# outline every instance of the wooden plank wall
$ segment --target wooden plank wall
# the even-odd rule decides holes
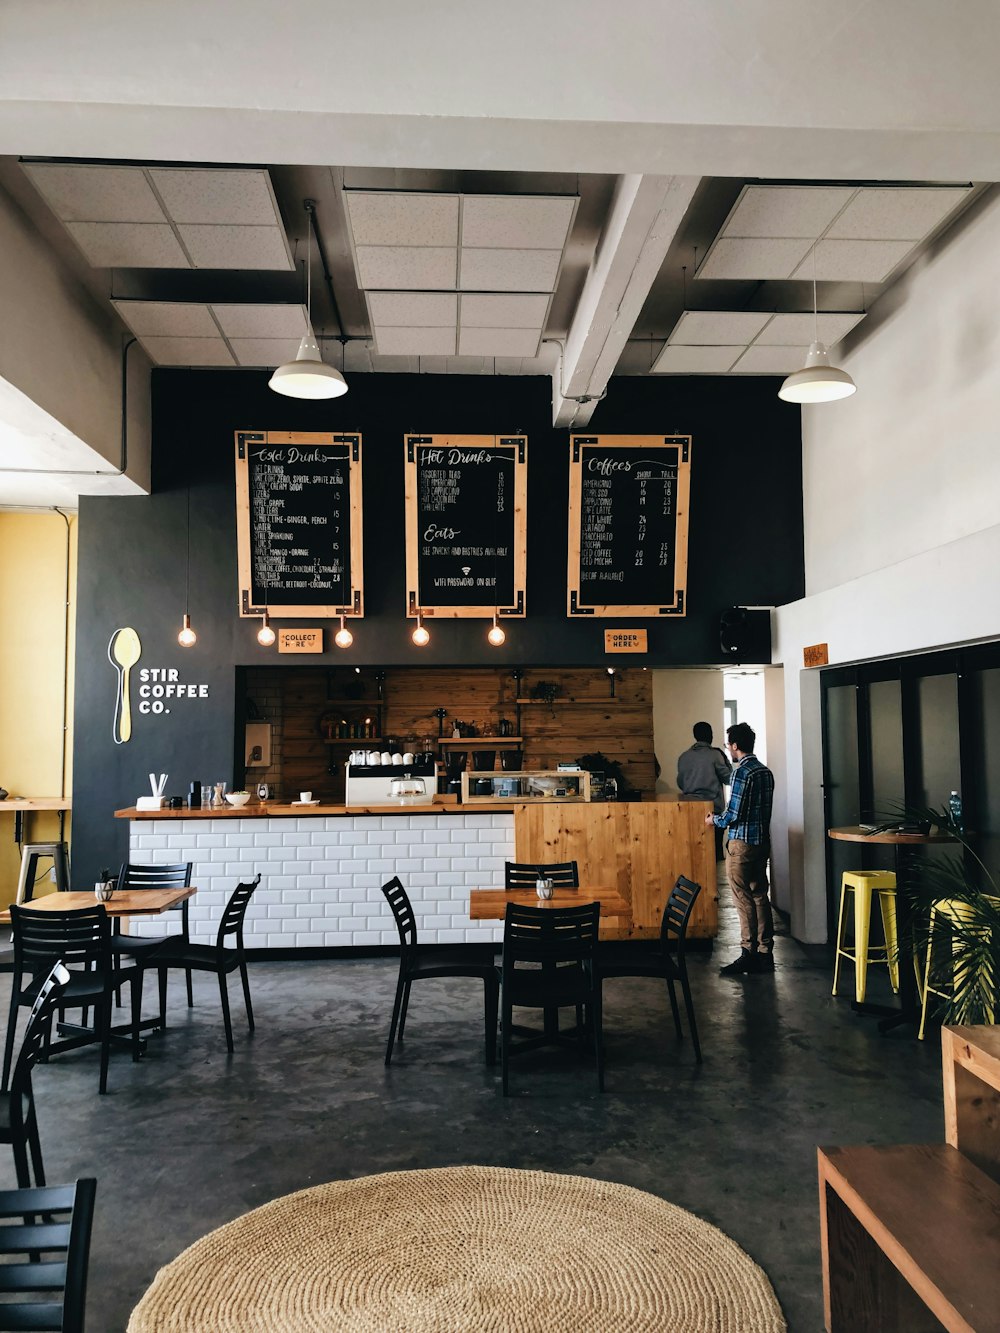
[[[497,727],[501,718],[516,723],[516,697],[528,698],[541,680],[559,687],[556,702],[522,704],[523,768],[544,769],[598,750],[622,765],[629,783],[649,799],[655,787],[651,674],[639,668],[617,671],[613,698],[608,673],[602,668],[525,671],[518,694],[511,671],[497,668],[386,668],[383,688],[385,701],[382,735],[398,740],[400,749],[418,749],[424,737],[438,741],[437,708],[448,709],[443,734],[450,739],[454,719],[474,723],[481,734],[486,726]],[[343,800],[343,768],[352,745],[326,745],[320,724],[325,715],[372,715],[377,697],[373,670],[366,668],[354,680],[363,682],[365,692],[356,703],[344,706],[328,703],[328,686],[340,696],[353,674],[341,667],[333,675],[325,668],[292,668],[266,671],[269,686],[277,673],[282,679],[280,765],[273,765],[267,776],[281,798],[293,799],[306,788],[323,800]],[[247,692],[252,697],[266,674],[252,669],[247,671]],[[257,781],[251,769],[246,781]]]
[[[717,899],[714,836],[703,820],[711,805],[707,802],[661,801],[641,803],[548,804],[520,806],[515,814],[515,859],[527,862],[577,860],[584,895],[587,883],[615,886],[632,907],[632,921],[620,927],[602,927],[603,938],[648,938],[657,936],[664,906],[678,875],[683,875],[703,886],[689,922],[688,936],[713,938],[717,932]]]

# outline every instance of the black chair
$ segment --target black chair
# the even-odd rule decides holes
[[[552,879],[554,887],[579,888],[578,862],[574,861],[555,863],[527,863],[505,862],[505,888],[534,888],[537,880],[540,876]]]
[[[595,964],[600,907],[597,902],[564,908],[537,908],[508,903],[506,907],[501,976],[501,1052],[503,1096],[508,1094],[509,1055],[515,1051],[560,1038],[556,1032],[515,1046],[512,1042],[514,1006],[546,1009],[557,1012],[560,1007],[586,1007],[590,1017],[589,1034],[593,1042],[599,1091],[604,1088],[600,979]],[[589,1033],[578,1023],[578,1038],[582,1045]]]
[[[485,992],[485,1040],[487,1065],[495,1064],[498,999],[498,981],[495,960],[495,947],[491,944],[440,945],[422,945],[418,943],[416,922],[411,903],[398,877],[382,885],[382,891],[393,913],[400,940],[400,964],[385,1062],[389,1066],[395,1042],[403,1040],[411,986],[415,980],[448,977],[470,977],[483,979]]]
[[[9,1092],[0,1092],[0,1142],[12,1145],[18,1185],[24,1189],[32,1185],[28,1157],[29,1151],[37,1185],[45,1185],[44,1174],[31,1079],[32,1068],[42,1057],[50,1034],[53,1015],[62,1002],[61,998],[70,980],[70,974],[63,964],[56,962],[43,983],[30,1013],[19,1053],[15,1063]]]
[[[685,952],[688,923],[701,886],[680,875],[667,900],[661,921],[660,936],[654,948],[646,948],[642,943],[633,941],[603,941],[599,944],[597,957],[601,980],[616,977],[652,977],[665,979],[678,1040],[683,1039],[674,982],[680,981],[692,1041],[697,1061],[703,1061],[688,977]],[[676,952],[670,950],[670,932],[676,937]]]
[[[171,864],[149,865],[125,863],[121,866],[117,879],[117,888],[121,890],[136,891],[184,887],[191,887],[192,862]],[[146,958],[153,950],[168,942],[189,942],[189,900],[185,900],[169,912],[181,913],[181,929],[179,933],[151,936],[128,935],[117,931],[112,935],[112,950],[118,967],[122,955],[138,960]],[[160,1026],[166,1026],[167,969],[163,968],[158,973],[160,1014]],[[187,1003],[190,1008],[193,1004],[192,971],[186,969]]]
[[[134,967],[119,971],[112,966],[110,919],[102,903],[80,909],[60,912],[10,905],[15,957],[1,1087],[8,1088],[18,1006],[33,1006],[55,962],[62,961],[71,976],[60,998],[60,1008],[94,1008],[95,1027],[78,1027],[74,1034],[46,1045],[45,1056],[99,1042],[101,1047],[99,1092],[106,1093],[114,990],[124,983],[131,987],[132,1021],[129,1030],[134,1062],[140,1055],[139,1006],[141,971]],[[28,973],[32,979],[22,987],[23,974]]]
[[[48,1330],[57,1333],[83,1333],[89,1256],[97,1181],[87,1177],[71,1185],[0,1191],[0,1327],[6,1330]]]
[[[228,974],[239,969],[241,977],[249,1028],[252,1032],[255,1027],[247,971],[244,938],[244,917],[251,898],[262,878],[259,873],[253,882],[237,884],[222,914],[215,945],[193,943],[177,937],[170,937],[156,949],[137,959],[139,968],[144,971],[150,969],[184,968],[189,974],[193,970],[211,972],[218,976],[228,1052],[232,1053],[234,1049],[227,980]],[[227,945],[225,940],[235,935],[235,947]]]

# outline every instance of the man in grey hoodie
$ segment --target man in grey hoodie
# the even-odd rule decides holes
[[[730,785],[732,768],[728,758],[722,751],[712,745],[713,735],[712,727],[708,722],[700,721],[693,726],[694,744],[679,755],[677,769],[677,785],[684,798],[712,801],[714,814],[721,814],[725,807],[724,787]],[[716,829],[716,860],[722,859],[722,829]]]

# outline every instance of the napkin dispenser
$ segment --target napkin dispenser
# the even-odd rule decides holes
[[[154,811],[163,809],[166,804],[166,797],[162,796],[151,796],[142,796],[137,799],[135,807],[137,811]]]

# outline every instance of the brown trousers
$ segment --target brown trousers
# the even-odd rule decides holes
[[[742,949],[769,955],[773,948],[773,924],[766,867],[769,854],[769,844],[757,845],[730,839],[726,848],[726,864],[728,878],[734,902],[740,921]]]

